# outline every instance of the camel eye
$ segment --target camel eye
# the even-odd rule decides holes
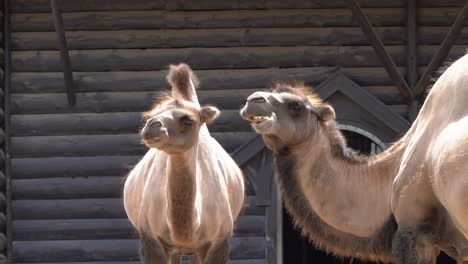
[[[288,104],[288,108],[292,116],[297,116],[301,114],[304,110],[304,106],[300,103],[296,101]]]
[[[181,121],[182,126],[187,127],[191,127],[193,125],[194,121],[188,116],[182,116],[180,119],[180,123]]]

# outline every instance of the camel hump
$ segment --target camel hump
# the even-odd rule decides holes
[[[195,89],[198,87],[199,83],[198,79],[191,69],[187,64],[182,63],[177,65],[170,65],[169,72],[167,76],[167,81],[171,84],[172,88],[172,94],[173,98],[177,98],[194,102],[198,102]]]

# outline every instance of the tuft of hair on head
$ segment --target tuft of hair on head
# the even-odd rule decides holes
[[[328,104],[324,102],[316,92],[314,92],[312,87],[308,86],[302,81],[293,81],[291,82],[275,82],[274,85],[273,92],[279,93],[284,92],[288,92],[305,98],[313,105],[319,106],[324,105],[328,105]]]
[[[143,113],[143,118],[145,119],[151,117],[162,107],[172,100],[172,98],[169,92],[167,91],[162,91],[164,92],[160,92],[156,97],[155,95],[155,101],[151,109]]]
[[[198,87],[199,83],[198,79],[191,69],[187,64],[182,63],[177,65],[169,65],[169,72],[166,79],[172,87],[172,95],[174,98],[178,98],[186,100],[190,100],[192,96],[192,88],[192,83],[195,89]]]

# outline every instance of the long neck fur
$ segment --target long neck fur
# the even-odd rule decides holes
[[[189,153],[170,155],[168,161],[168,212],[169,218],[172,228],[172,238],[176,244],[183,245],[190,244],[193,240],[193,220],[195,216],[194,208],[197,188],[196,185],[196,165],[194,161],[196,154],[189,151]]]
[[[293,218],[295,226],[303,232],[318,247],[336,255],[368,260],[387,262],[391,262],[391,247],[393,236],[397,227],[390,210],[390,204],[388,194],[391,183],[396,174],[406,143],[405,137],[383,153],[373,157],[361,157],[346,147],[341,134],[333,124],[321,124],[322,128],[320,133],[301,145],[286,147],[276,153],[277,176],[282,190],[286,208]],[[369,199],[375,200],[378,206],[388,206],[388,213],[384,218],[381,225],[375,233],[368,237],[358,236],[338,230],[323,220],[312,208],[305,195],[308,188],[300,184],[299,173],[304,163],[311,164],[306,176],[310,179],[309,183],[313,185],[315,180],[322,176],[330,177],[329,183],[332,190],[337,190],[333,194],[325,193],[317,195],[336,197],[340,194],[340,199],[349,199],[345,196],[356,194],[341,186],[341,193],[339,183],[345,182],[349,187],[360,186],[356,191],[363,193],[369,193]],[[380,183],[381,187],[376,189],[375,185]],[[308,161],[301,162],[305,156]],[[321,202],[328,203],[327,198]],[[340,215],[336,217],[348,217]]]

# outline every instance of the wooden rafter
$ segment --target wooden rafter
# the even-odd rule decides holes
[[[386,70],[392,79],[396,84],[404,100],[408,103],[410,103],[413,96],[412,90],[409,88],[408,84],[400,72],[399,72],[397,67],[390,55],[385,48],[381,40],[377,34],[374,30],[367,17],[361,8],[356,0],[346,0],[347,3],[353,14],[359,22],[361,28],[371,43],[375,51],[380,58]]]
[[[418,82],[414,90],[414,94],[416,99],[421,100],[424,98],[424,92],[434,72],[439,68],[441,63],[447,56],[456,39],[462,30],[465,24],[466,18],[468,15],[468,1],[467,1],[458,16],[451,28],[444,39],[437,53],[433,57],[431,61],[421,77]]]
[[[74,89],[73,78],[73,73],[71,67],[67,43],[64,30],[62,14],[59,8],[56,0],[50,0],[51,7],[54,19],[54,23],[60,50],[61,64],[63,69],[64,77],[64,82],[66,90],[69,105],[71,106],[75,105],[76,101],[76,97]]]

